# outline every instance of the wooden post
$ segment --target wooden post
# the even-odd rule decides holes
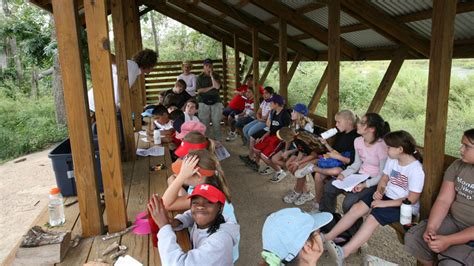
[[[325,89],[328,84],[329,76],[328,74],[329,70],[329,65],[327,65],[323,73],[318,84],[310,101],[308,106],[309,112],[310,113],[314,113],[319,102]]]
[[[76,183],[83,237],[88,237],[102,234],[103,230],[103,222],[100,208],[99,193],[94,149],[92,143],[92,135],[89,114],[84,68],[81,51],[81,44],[78,31],[78,21],[76,8],[77,4],[76,1],[53,0],[54,17],[61,70],[64,92],[64,96],[74,168],[74,172]]]
[[[424,158],[425,184],[421,198],[421,218],[427,218],[432,205],[438,193],[442,180],[444,169],[446,128],[451,69],[453,48],[454,23],[456,12],[456,1],[434,0],[433,5],[432,31],[427,99],[427,103],[424,144]]]
[[[378,88],[369,107],[367,112],[372,112],[379,113],[387,97],[398,74],[408,53],[407,48],[403,46],[397,50]]]
[[[248,76],[252,74],[253,68],[254,60],[252,59],[251,63],[248,69],[247,70],[247,71],[244,77],[244,80],[247,80]]]
[[[339,109],[339,90],[340,58],[340,0],[334,0],[329,2],[328,3],[328,38],[329,42],[328,53],[328,88],[327,121],[327,127],[330,128],[335,125],[335,115]]]
[[[253,82],[254,92],[255,98],[257,98],[259,94],[259,89],[258,89],[260,85],[259,82],[259,52],[258,35],[258,31],[256,27],[252,28],[252,54],[253,58],[252,62],[253,76]],[[259,105],[258,101],[254,100],[254,106],[255,110],[258,110]]]
[[[241,80],[240,63],[240,53],[238,43],[238,38],[236,34],[233,35],[234,43],[234,58],[235,76],[235,83],[236,87],[238,87],[242,84],[240,84]]]
[[[279,91],[281,96],[288,102],[288,98],[287,67],[287,26],[286,21],[282,18],[280,18],[279,23],[279,79],[279,84],[280,88]]]
[[[122,120],[122,124],[124,136],[124,147],[125,145],[124,157],[126,161],[134,160],[136,159],[135,150],[135,140],[132,119],[132,115],[130,89],[128,79],[128,72],[127,59],[125,45],[125,38],[124,11],[124,7],[123,0],[111,0],[112,19],[113,25],[115,50],[116,64],[117,68],[118,90],[120,98],[120,107]]]
[[[226,46],[224,41],[222,39],[222,76],[223,74],[222,81],[222,89],[224,89],[223,93],[224,97],[223,101],[226,105],[228,101],[228,95],[227,76],[227,59]]]
[[[263,85],[266,80],[267,77],[274,63],[275,59],[275,54],[272,54],[270,58],[262,75],[260,79],[259,84]]]
[[[301,57],[299,53],[297,53],[294,59],[288,72],[287,79],[287,87],[289,87],[289,85],[298,66],[300,61],[301,61]]]
[[[93,25],[93,27],[88,27],[88,44],[92,82],[94,89],[94,94],[99,142],[102,175],[103,181],[106,206],[106,210],[109,232],[116,232],[126,228],[127,222],[127,217],[125,205],[122,166],[116,115],[116,109],[114,99],[114,93],[112,81],[110,45],[108,35],[107,9],[105,0],[84,0],[85,17],[87,25]]]

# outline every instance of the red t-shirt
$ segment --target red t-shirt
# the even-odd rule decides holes
[[[246,99],[238,93],[241,92],[246,91],[248,88],[247,84],[242,86],[236,89],[237,93],[232,99],[229,103],[229,107],[234,110],[239,111],[243,111],[245,108],[245,101]]]

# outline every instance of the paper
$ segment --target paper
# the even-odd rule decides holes
[[[146,143],[151,142],[146,138],[148,137],[144,137],[139,139],[141,140],[141,141]]]
[[[221,161],[231,156],[225,147],[221,145],[221,146],[216,147],[215,153],[218,160]]]
[[[352,191],[355,186],[369,178],[369,175],[365,174],[353,174],[346,177],[341,181],[342,180],[336,180],[331,183],[336,187],[340,189],[342,189],[348,192]]]
[[[146,137],[147,135],[146,131],[139,131],[139,133],[138,131],[139,135],[144,136]]]
[[[136,151],[136,154],[140,156],[163,156],[164,154],[164,147],[158,146],[154,146],[148,149],[142,149],[138,148]]]
[[[116,262],[115,262],[114,266],[140,266],[144,265],[129,255],[125,255],[127,256],[120,256]]]

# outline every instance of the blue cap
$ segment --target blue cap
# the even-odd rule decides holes
[[[213,63],[212,59],[208,58],[207,58],[203,61],[203,65],[210,64],[212,65]]]
[[[304,212],[298,208],[287,208],[273,213],[268,216],[263,226],[262,235],[263,249],[279,257],[281,261],[291,261],[297,256],[312,232],[317,230],[330,222],[333,217],[331,213],[324,212],[318,213],[308,213]]]
[[[285,100],[284,99],[281,95],[277,94],[273,94],[271,98],[270,97],[269,101],[272,102],[276,103],[280,105],[284,105],[285,104]]]
[[[308,109],[306,105],[299,103],[297,103],[293,108],[293,110],[304,115],[305,116],[307,116],[308,112]]]
[[[143,117],[152,117],[153,108],[149,109],[148,109],[144,111],[141,115]]]

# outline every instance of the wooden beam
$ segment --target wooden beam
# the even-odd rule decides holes
[[[64,90],[64,97],[69,130],[69,136],[70,140],[79,205],[83,237],[88,237],[102,234],[104,228],[101,214],[95,156],[95,152],[92,143],[92,135],[89,114],[84,67],[80,37],[79,36],[78,14],[75,8],[76,1],[72,1],[52,0],[55,12],[53,13],[54,17],[61,70],[62,79]]]
[[[309,3],[307,4],[302,6],[295,9],[295,11],[296,13],[301,15],[324,7],[326,6],[326,4],[316,3]]]
[[[426,178],[424,188],[421,197],[421,218],[423,219],[428,217],[430,209],[436,198],[441,184],[444,170],[445,144],[450,80],[453,48],[454,30],[454,23],[456,12],[456,6],[455,1],[434,0],[433,5],[432,34],[430,55],[426,117],[425,126],[424,149],[424,162],[423,164]]]
[[[248,76],[252,74],[253,68],[254,60],[252,59],[251,63],[248,69],[247,70],[247,71],[244,77],[244,80],[247,80]]]
[[[235,76],[235,80],[236,86],[240,86],[241,79],[240,72],[240,52],[238,42],[238,38],[236,34],[234,33],[233,37],[234,39],[234,58]]]
[[[289,88],[289,85],[298,66],[301,60],[301,58],[300,54],[296,54],[295,58],[294,58],[290,68],[287,75],[287,85]]]
[[[139,17],[141,17],[149,12],[153,10],[152,8],[148,7],[143,10],[139,12]]]
[[[206,22],[207,21],[231,33],[236,33],[240,38],[248,40],[251,39],[251,33],[230,23],[227,22],[221,18],[202,8],[197,6],[194,6],[181,0],[168,0],[168,4],[169,3],[199,17],[206,18]],[[274,43],[259,38],[260,47],[270,54],[276,53],[278,49],[272,44]]]
[[[291,25],[308,34],[317,40],[324,44],[329,46],[328,35],[327,31],[322,27],[318,25],[309,19],[305,17],[298,14],[282,4],[276,2],[272,0],[251,0],[252,3],[267,11],[288,21]],[[345,41],[341,40],[341,52],[353,59],[357,58],[358,53],[357,48]]]
[[[274,63],[276,55],[274,53],[270,58],[261,77],[259,83],[259,84],[263,85],[264,84],[269,73]]]
[[[271,25],[279,22],[280,18],[276,16],[273,17],[264,21],[264,24],[267,25]]]
[[[124,157],[126,161],[134,160],[136,159],[135,144],[135,140],[132,119],[131,99],[130,90],[128,79],[128,72],[126,47],[126,34],[124,22],[125,21],[124,14],[124,7],[123,0],[111,0],[112,18],[114,37],[115,54],[117,70],[118,89],[120,100],[120,105],[124,138]]]
[[[287,55],[288,57],[287,50],[287,25],[286,21],[282,18],[280,18],[279,23],[279,40],[278,44],[279,48],[279,91],[280,95],[284,97],[287,101],[288,97],[288,93],[287,70]]]
[[[328,76],[329,70],[329,65],[327,65],[314,92],[308,105],[309,113],[315,113],[317,107],[326,87],[327,87],[329,79],[329,74]]]
[[[252,31],[252,53],[253,61],[252,59],[253,79],[254,95],[259,95],[259,89],[258,89],[261,84],[259,84],[259,45],[258,40],[259,40],[258,36],[258,32],[257,28],[253,28]],[[258,110],[259,105],[257,100],[254,101],[254,106],[255,110]]]
[[[402,46],[394,55],[392,60],[381,82],[370,104],[367,112],[372,112],[379,113],[388,95],[399,72],[408,53],[407,48]]]
[[[340,43],[340,11],[341,4],[340,0],[333,0],[328,3],[328,39],[330,44],[328,48],[328,93],[327,116],[327,127],[332,128],[335,124],[335,115],[339,110],[339,93],[340,59],[340,52],[341,48]]]
[[[267,36],[273,40],[273,42],[278,42],[278,30],[270,26],[266,25],[262,22],[256,18],[241,11],[232,6],[228,5],[221,1],[217,0],[202,0],[202,2],[221,12],[225,13],[229,16],[247,26],[251,28],[255,27],[258,28],[261,33]],[[300,53],[304,57],[310,60],[318,60],[318,53],[315,49],[310,48],[296,40],[292,38],[288,38],[288,47]]]
[[[223,80],[222,88],[224,89],[223,91],[224,103],[227,103],[228,99],[227,72],[227,58],[226,45],[224,41],[221,42],[222,52],[222,82]]]
[[[104,188],[108,226],[109,232],[115,232],[123,230],[127,227],[127,217],[125,203],[122,167],[118,128],[116,116],[116,107],[114,101],[114,91],[112,82],[110,44],[108,36],[108,32],[107,12],[105,4],[105,0],[85,0],[84,3],[86,22],[89,25],[94,25],[94,27],[89,27],[87,36],[91,73],[96,111],[96,115],[102,176]]]
[[[310,35],[306,33],[301,33],[303,34],[300,34],[292,36],[294,38],[292,39],[299,40],[303,40],[311,38],[311,36]]]
[[[368,2],[366,1],[340,0],[344,11],[371,26],[376,31],[386,37],[400,41],[408,47],[427,57],[429,54],[429,41],[424,39],[424,38],[404,24],[398,22],[388,14],[378,9]]]
[[[237,8],[241,8],[245,6],[249,3],[249,0],[240,0],[237,4],[233,5]]]

